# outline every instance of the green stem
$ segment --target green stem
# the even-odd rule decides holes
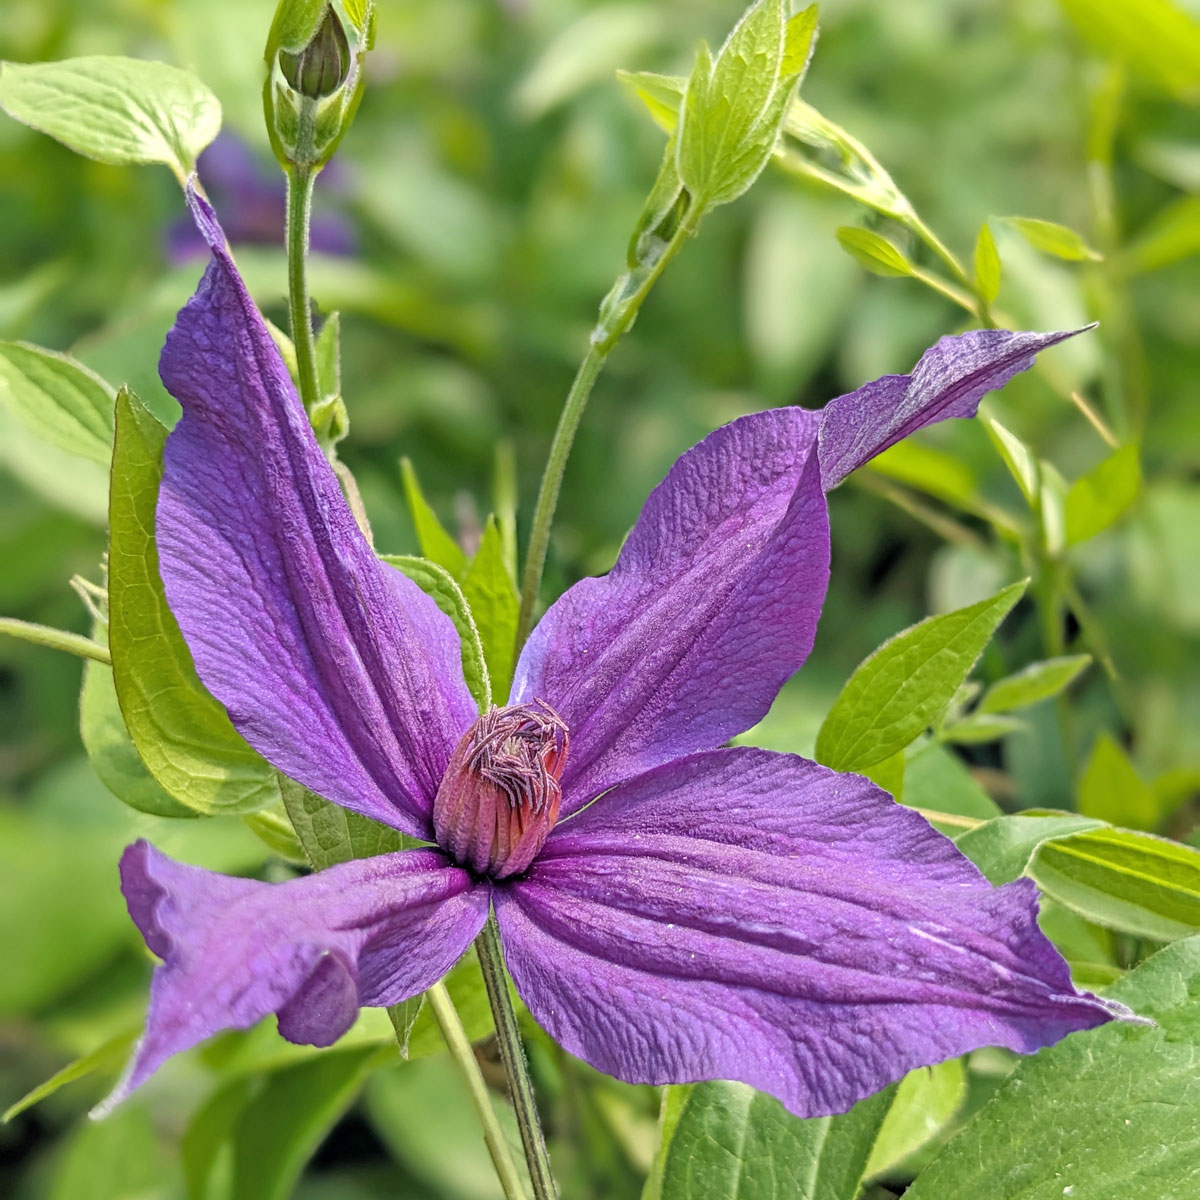
[[[594,331],[588,351],[579,367],[564,404],[549,452],[536,503],[522,581],[515,650],[519,655],[532,627],[534,612],[541,584],[552,525],[567,461],[592,389],[609,354],[619,339],[630,327],[647,295],[684,243],[695,231],[695,218],[684,217],[659,258],[645,274],[638,287],[622,303],[617,316],[608,326]]]
[[[319,400],[314,339],[306,273],[312,196],[315,174],[312,168],[295,166],[287,173],[287,240],[289,311],[301,398],[309,412]]]
[[[927,286],[965,309],[974,319],[981,320],[980,306],[975,297],[963,291],[934,273],[913,266],[912,276]]]
[[[501,1058],[508,1080],[530,1174],[535,1200],[558,1200],[524,1050],[520,1037],[516,1015],[509,993],[495,918],[490,916],[476,942],[476,949],[495,1024]]]
[[[438,983],[427,990],[426,997],[449,1051],[462,1072],[483,1127],[485,1141],[506,1200],[527,1200],[527,1194],[503,1132],[498,1121],[483,1077],[462,1023],[444,984]]]
[[[0,635],[8,635],[36,644],[59,650],[96,661],[111,666],[111,656],[107,647],[85,636],[71,633],[52,627],[10,618],[0,618]]]

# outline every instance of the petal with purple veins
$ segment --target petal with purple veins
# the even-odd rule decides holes
[[[547,611],[520,656],[512,701],[544,700],[564,719],[570,731],[571,747],[563,777],[563,814],[573,812],[613,784],[680,755],[717,746],[761,720],[783,683],[804,661],[811,648],[829,576],[828,516],[813,454],[818,415],[795,407],[745,416],[720,429],[682,456],[650,497],[609,575],[578,582]]]
[[[225,705],[236,728],[270,762],[323,797],[418,836],[429,837],[432,800],[453,747],[477,714],[462,675],[458,636],[451,622],[413,582],[378,560],[358,529],[272,341],[234,266],[211,208],[193,194],[194,215],[214,254],[201,285],[169,334],[159,366],[165,385],[183,406],[183,417],[167,441],[155,529],[166,594],[205,686]]]
[[[830,490],[855,469],[920,428],[951,417],[974,417],[982,398],[1034,364],[1037,353],[1085,330],[1045,333],[980,330],[942,338],[922,356],[910,375],[886,375],[830,402],[822,411],[818,443],[825,490]]]
[[[269,1014],[277,1012],[280,1033],[293,1042],[329,1046],[351,1026],[361,1006],[389,1006],[426,989],[450,969],[481,929],[488,913],[489,891],[434,851],[415,850],[357,860],[278,885],[231,877],[175,862],[142,840],[127,848],[121,862],[122,888],[132,917],[150,949],[163,961],[154,972],[146,1031],[121,1082],[97,1112],[102,1116],[141,1084],[168,1058],[223,1030],[248,1028]]]
[[[1037,927],[1036,888],[1027,880],[994,889],[949,841],[868,781],[792,757],[747,748],[699,753],[631,780],[555,830],[526,878],[496,890],[495,901],[505,956],[519,993],[537,1020],[564,1047],[609,1074],[637,1083],[674,1083],[717,1078],[739,1080],[774,1095],[800,1117],[840,1112],[911,1070],[990,1044],[1026,1053],[1128,1012],[1073,989],[1067,965]]]

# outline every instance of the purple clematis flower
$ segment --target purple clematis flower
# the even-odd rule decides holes
[[[435,983],[469,946],[493,907],[508,967],[530,1013],[569,1051],[622,1080],[655,1083],[734,1078],[773,1094],[800,1117],[839,1112],[908,1071],[988,1044],[1029,1052],[1127,1011],[1072,988],[1067,965],[1039,930],[1032,882],[992,887],[952,843],[869,781],[790,755],[722,745],[757,722],[810,651],[829,573],[826,490],[884,448],[932,420],[974,414],[980,399],[1068,335],[982,331],[940,340],[909,375],[884,377],[814,412],[790,407],[744,416],[682,456],[651,496],[610,574],[576,584],[549,609],[521,654],[509,704],[480,714],[465,685],[454,626],[412,581],[378,560],[357,529],[266,329],[239,277],[211,208],[192,196],[192,209],[214,259],[168,338],[160,372],[184,413],[167,442],[156,529],[165,589],[202,679],[249,742],[285,773],[326,798],[432,845],[345,864],[279,885],[226,877],[174,862],[143,841],[125,851],[121,876],[131,915],[161,963],[154,973],[147,1030],[110,1105],[141,1084],[166,1058],[223,1029],[247,1027],[274,1012],[284,1038],[323,1047],[347,1031],[360,1006],[391,1005]]]

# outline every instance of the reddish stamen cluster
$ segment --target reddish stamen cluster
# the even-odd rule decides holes
[[[455,861],[496,879],[524,871],[540,850],[557,819],[561,800],[560,781],[568,749],[568,729],[560,717],[541,700],[488,710],[463,737],[452,756],[435,799],[433,821],[438,842]]]

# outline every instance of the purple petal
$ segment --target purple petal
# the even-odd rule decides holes
[[[851,472],[908,435],[925,426],[950,417],[973,417],[984,394],[1000,387],[1033,365],[1038,352],[1085,331],[1079,330],[1044,333],[983,330],[942,338],[925,353],[910,375],[887,375],[828,403],[821,414],[819,450],[825,490],[830,490]]]
[[[235,726],[251,745],[281,770],[322,796],[418,836],[429,837],[431,804],[451,751],[478,713],[463,680],[458,633],[429,597],[398,571],[379,562],[358,529],[264,324],[237,273],[212,210],[193,195],[193,212],[215,255],[198,290],[168,336],[160,364],[163,382],[183,406],[183,417],[166,442],[156,533],[166,594],[205,685],[226,707]]]
[[[651,496],[609,575],[578,582],[549,609],[522,652],[513,689],[513,702],[543,699],[567,722],[572,742],[563,778],[563,814],[575,811],[614,783],[683,754],[715,747],[759,721],[788,677],[803,663],[811,648],[828,578],[829,554],[828,516],[813,454],[818,415],[795,407],[749,415],[721,428],[681,457]]]
[[[223,1030],[248,1028],[272,1012],[278,1013],[280,1033],[293,1042],[322,1046],[332,1044],[352,1025],[360,1006],[387,1006],[421,992],[443,976],[477,936],[488,914],[489,892],[436,852],[417,850],[357,860],[277,885],[221,875],[173,861],[142,840],[127,848],[121,863],[122,887],[132,917],[152,951],[164,961],[154,972],[146,1031],[121,1082],[96,1113],[103,1116],[139,1086],[168,1058]]]
[[[672,1083],[719,1078],[740,1080],[774,1095],[800,1117],[840,1112],[911,1070],[993,1043],[1026,1053],[1127,1011],[1073,991],[1067,966],[1036,926],[1036,888],[1027,880],[994,889],[948,840],[863,777],[839,774],[802,759],[746,748],[696,754],[630,781],[555,830],[527,877],[494,893],[508,967],[530,1012],[562,1046],[606,1072],[631,1082]]]

